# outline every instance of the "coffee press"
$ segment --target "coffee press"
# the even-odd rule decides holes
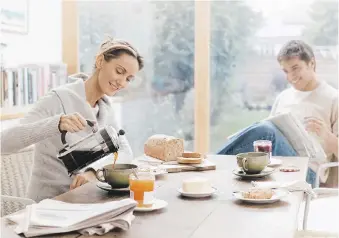
[[[93,122],[86,120],[87,124],[92,128],[92,133],[73,144],[69,145],[66,141],[66,135],[67,131],[63,131],[61,134],[61,140],[65,148],[59,151],[58,158],[63,161],[64,164],[67,169],[70,176],[75,173],[87,166],[108,155],[119,151],[119,137],[125,134],[124,130],[121,130],[117,133],[115,129],[111,126],[106,126],[98,130]]]

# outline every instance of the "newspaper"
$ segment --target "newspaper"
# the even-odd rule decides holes
[[[287,113],[284,113],[269,117],[265,120],[272,122],[282,133],[290,143],[299,156],[305,156],[309,157],[310,161],[315,161],[319,163],[327,162],[327,156],[321,144],[320,138],[313,134],[306,131],[305,127],[301,121],[293,114],[291,112]]]
[[[28,205],[22,212],[7,216],[6,218],[16,224],[15,232],[19,234],[23,233],[26,237],[30,237],[75,231],[82,233],[86,233],[86,229],[93,230],[94,227],[104,224],[111,223],[115,227],[125,230],[128,230],[134,217],[133,215],[133,211],[136,206],[136,202],[130,198],[121,200],[95,204],[74,204],[48,199],[44,200],[37,204]]]

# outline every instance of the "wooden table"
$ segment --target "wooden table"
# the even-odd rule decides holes
[[[303,198],[303,192],[293,192],[288,197],[281,201],[273,204],[257,205],[246,204],[236,201],[232,197],[232,191],[251,187],[250,181],[241,180],[232,174],[232,170],[237,167],[234,156],[217,156],[213,155],[208,158],[217,164],[217,171],[189,172],[169,174],[158,180],[156,194],[157,198],[168,201],[168,205],[166,209],[149,213],[135,213],[136,217],[130,230],[126,232],[119,231],[109,233],[102,237],[151,238],[182,238],[186,237],[199,238],[214,237],[247,238],[292,238],[297,227],[297,217],[299,208]],[[218,190],[217,194],[211,198],[201,199],[190,199],[180,197],[177,190],[181,185],[182,180],[197,175],[207,177]],[[56,197],[57,200],[74,203],[97,203],[122,198],[107,193],[97,188],[95,184],[87,184],[79,188]],[[304,180],[306,176],[308,159],[301,157],[281,157],[285,165],[293,164],[300,168],[300,172],[283,173],[277,169],[275,173],[268,177],[260,180],[265,181],[283,181]],[[75,232],[61,235],[53,235],[53,237],[68,238],[83,237]],[[18,236],[10,236],[8,229],[3,237],[9,238]]]

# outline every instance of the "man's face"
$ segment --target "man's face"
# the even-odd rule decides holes
[[[280,63],[282,70],[286,73],[288,82],[297,90],[301,91],[305,91],[306,90],[309,83],[315,79],[315,62],[313,58],[309,63],[308,61],[308,63],[302,60],[297,56],[286,60],[282,60]]]

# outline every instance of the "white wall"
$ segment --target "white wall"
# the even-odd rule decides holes
[[[35,63],[56,63],[62,61],[62,42],[61,9],[61,0],[28,0],[29,4],[28,7],[29,31],[27,35],[23,35],[10,33],[1,33],[1,41],[5,42],[7,45],[3,53],[3,59],[6,66],[14,66],[18,64]],[[3,0],[6,1],[17,1],[15,0]]]
[[[10,33],[1,32],[0,37],[0,41],[6,43],[7,45],[3,52],[2,58],[6,67],[14,67],[19,64],[34,63],[54,63],[61,62],[62,58],[62,39],[61,0],[28,0],[29,2],[28,22],[29,26],[29,31],[27,35],[23,35]],[[0,121],[0,129],[3,129],[13,125],[19,121],[17,120],[10,120],[8,121]],[[15,0],[1,0],[4,1],[17,1]]]

